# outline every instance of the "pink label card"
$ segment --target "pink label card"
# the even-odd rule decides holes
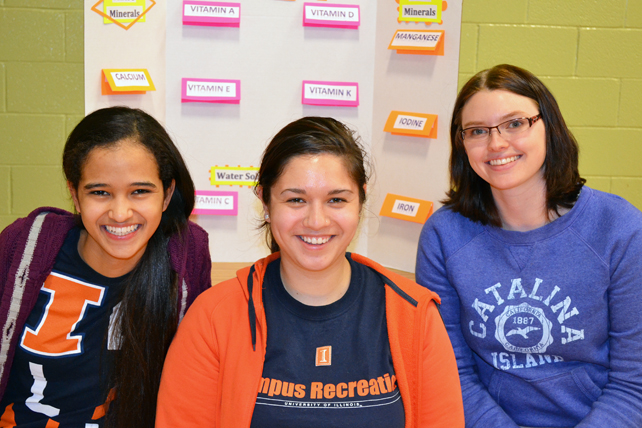
[[[351,29],[358,29],[360,22],[360,6],[356,5],[336,4],[304,3],[303,26],[320,27],[346,28]]]
[[[196,190],[195,195],[195,205],[192,214],[199,215],[213,215],[234,216],[238,216],[238,192],[234,191],[214,191]]]
[[[240,104],[240,80],[214,79],[186,78],[182,78],[181,99],[182,103],[194,102],[217,103]]]
[[[359,103],[359,94],[358,83],[354,82],[335,82],[313,81],[303,81],[302,88],[302,104],[312,105],[333,106],[358,107]]]
[[[240,3],[203,1],[193,0],[183,0],[183,25],[208,26],[239,27],[240,23],[241,7]]]

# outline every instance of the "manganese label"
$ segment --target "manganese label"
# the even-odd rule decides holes
[[[434,48],[440,40],[441,33],[433,32],[424,32],[402,31],[398,31],[395,36],[391,44],[393,46],[404,46],[421,47]]]

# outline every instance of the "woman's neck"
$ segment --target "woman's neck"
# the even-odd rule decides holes
[[[549,216],[546,197],[546,185],[543,180],[535,182],[517,189],[503,190],[501,191],[491,188],[493,195],[502,223],[502,228],[506,230],[517,231],[528,231],[536,229],[545,225],[557,217],[554,212]]]
[[[280,273],[283,284],[286,290],[293,298],[302,303],[309,306],[324,306],[335,302],[341,298],[345,294],[349,287],[351,278],[351,269],[350,264],[345,257],[338,263],[323,270],[318,272],[305,270],[295,265],[286,259],[282,258],[281,262]]]

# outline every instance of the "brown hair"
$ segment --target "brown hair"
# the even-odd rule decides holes
[[[546,155],[543,167],[546,184],[547,211],[559,213],[558,208],[572,208],[585,181],[579,174],[578,165],[579,147],[571,132],[566,125],[556,101],[552,94],[540,80],[528,71],[508,64],[501,64],[478,73],[469,80],[460,91],[454,105],[450,130],[451,145],[450,168],[450,189],[447,193],[447,198],[442,201],[444,205],[470,219],[485,224],[501,227],[502,223],[490,189],[490,185],[476,174],[469,163],[461,133],[461,122],[462,110],[471,97],[482,90],[505,90],[534,100],[538,107],[546,130]]]
[[[263,154],[255,190],[255,194],[268,206],[271,198],[271,188],[277,182],[289,161],[295,157],[303,155],[312,155],[326,153],[335,155],[343,159],[349,175],[357,185],[359,192],[359,201],[362,206],[366,198],[365,187],[369,179],[366,167],[366,156],[358,136],[344,124],[332,118],[316,117],[304,117],[287,125],[276,134],[268,145]],[[280,250],[273,236],[268,221],[263,221],[259,227],[266,229],[266,242],[272,253]]]

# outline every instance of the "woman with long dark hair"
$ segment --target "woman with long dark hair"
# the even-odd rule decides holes
[[[457,356],[467,427],[642,427],[642,333],[640,287],[642,283],[642,213],[622,198],[588,188],[578,172],[578,145],[566,125],[553,95],[535,75],[521,68],[503,64],[478,73],[463,86],[455,102],[450,131],[452,153],[450,160],[451,186],[443,207],[429,218],[420,237],[416,276],[418,281],[443,297],[442,314]]]
[[[161,125],[144,111],[124,107],[112,107],[95,111],[83,119],[69,135],[63,154],[63,167],[77,215],[59,209],[42,207],[7,227],[0,236],[0,323],[2,330],[0,349],[0,426],[31,427],[150,427],[154,425],[157,393],[166,352],[182,316],[198,294],[210,286],[211,265],[206,231],[187,220],[194,205],[194,185],[181,155]]]
[[[438,309],[439,298],[432,292],[362,256],[345,252],[356,233],[366,195],[367,174],[363,151],[351,129],[331,118],[305,117],[289,124],[274,137],[264,152],[255,192],[263,206],[263,225],[272,254],[237,273],[237,277],[215,286],[196,301],[181,325],[168,354],[159,393],[157,427],[215,427],[228,428],[251,427],[370,427],[463,427],[463,411],[454,358]]]

